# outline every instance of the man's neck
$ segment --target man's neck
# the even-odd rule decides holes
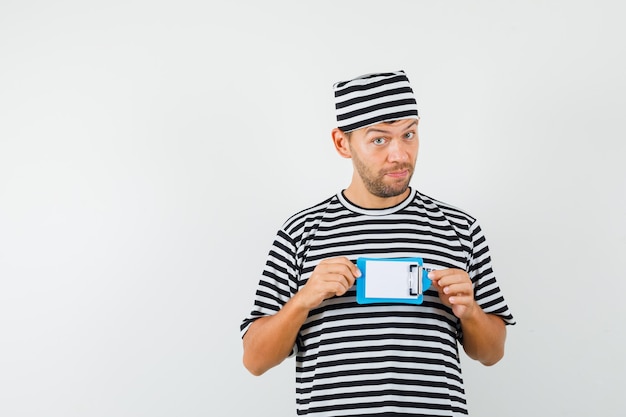
[[[408,197],[411,191],[409,186],[401,195],[390,197],[381,197],[374,195],[365,189],[352,184],[344,190],[344,196],[352,203],[360,207],[368,209],[382,209],[392,207],[398,205]]]

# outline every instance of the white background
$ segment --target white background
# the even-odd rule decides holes
[[[618,1],[415,1],[215,2],[195,0],[161,1],[1,1],[0,6],[0,416],[294,416],[294,361],[289,360],[260,377],[252,377],[242,366],[239,324],[251,307],[254,290],[276,228],[295,211],[326,198],[348,184],[352,165],[334,152],[329,135],[334,125],[332,83],[366,73],[404,69],[411,79],[421,113],[421,149],[413,185],[427,194],[464,208],[479,219],[490,243],[496,273],[518,324],[509,328],[506,357],[494,367],[483,367],[463,358],[469,406],[474,416],[622,416],[626,367],[624,254],[626,250],[625,147],[626,74],[623,19]]]

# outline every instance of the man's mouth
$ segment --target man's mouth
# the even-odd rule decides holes
[[[410,173],[410,169],[398,169],[400,170],[387,171],[384,175],[389,177],[398,179],[407,177]]]

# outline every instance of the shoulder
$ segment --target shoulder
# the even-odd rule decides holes
[[[417,191],[415,195],[415,200],[417,204],[421,204],[426,212],[430,215],[438,217],[442,216],[453,225],[467,230],[476,224],[476,218],[465,210],[457,206],[432,197],[421,192]]]
[[[342,209],[335,194],[315,204],[309,206],[293,214],[286,219],[283,224],[282,229],[289,234],[296,233],[304,228],[308,225],[318,222],[328,213]]]

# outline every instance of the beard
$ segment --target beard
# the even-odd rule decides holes
[[[383,198],[395,197],[402,194],[408,189],[410,181],[412,177],[414,169],[413,165],[409,163],[398,164],[385,170],[382,170],[377,173],[374,172],[364,164],[353,151],[352,156],[354,165],[365,186],[370,193],[378,197]],[[409,170],[409,174],[405,179],[385,182],[386,177],[386,173],[404,169]]]

